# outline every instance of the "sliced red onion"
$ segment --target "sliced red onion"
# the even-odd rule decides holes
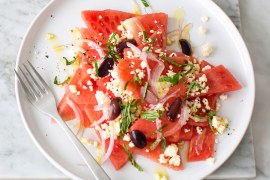
[[[102,159],[102,164],[109,158],[113,150],[114,144],[114,133],[113,128],[110,128],[110,139],[109,146],[106,153]]]
[[[99,104],[94,106],[94,111],[100,111],[104,109],[105,108],[107,108],[111,105],[109,104]]]
[[[151,70],[148,63],[147,58],[147,53],[146,52],[142,52],[140,56],[140,59],[146,63],[147,76],[148,82],[150,80],[151,76]]]
[[[156,119],[156,128],[157,130],[161,128],[161,120],[160,119]],[[157,139],[161,138],[162,134],[161,132],[157,132]]]
[[[96,125],[98,125],[104,122],[106,119],[105,115],[103,114],[101,118],[90,126],[93,127]]]
[[[164,103],[169,99],[175,96],[176,96],[176,94],[181,90],[178,89],[169,95],[165,97],[158,102],[163,103]]]
[[[195,151],[198,156],[202,150],[203,146],[203,144],[205,137],[206,129],[203,129],[202,133],[197,136],[195,143]]]
[[[186,124],[189,117],[189,109],[186,104],[184,104],[181,109],[181,113],[180,117],[177,122],[173,128],[169,130],[164,133],[164,137],[166,137],[170,136],[174,134],[178,131]]]
[[[190,115],[189,116],[190,118],[196,122],[206,122],[207,121],[206,117],[200,118]],[[196,120],[195,121],[195,119],[196,119]]]
[[[75,115],[75,117],[78,121],[79,119],[79,128],[77,132],[76,131],[76,135],[80,135],[81,133],[82,131],[83,133],[84,127],[83,128],[84,121],[84,117],[82,112],[78,105],[71,100],[72,99],[66,98],[67,103],[68,105],[73,111]]]
[[[104,137],[102,132],[103,132],[101,128],[97,125],[95,126],[98,126],[94,128],[99,132],[101,139],[101,146],[103,150],[104,153],[105,151],[105,137]]]
[[[84,42],[88,44],[88,46],[89,46],[97,51],[99,55],[100,59],[106,56],[105,55],[103,48],[98,45],[98,44],[93,41],[85,39],[81,39],[81,42]]]
[[[147,90],[146,97],[145,96],[145,101],[151,104],[157,104],[158,102],[158,98],[149,90]],[[141,87],[140,92],[141,97],[143,97],[145,91],[144,87]]]

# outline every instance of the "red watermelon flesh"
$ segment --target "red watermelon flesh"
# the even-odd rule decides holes
[[[153,37],[151,38],[152,40],[154,36],[158,37],[154,45],[153,43],[153,47],[162,48],[166,47],[166,38],[168,19],[168,15],[164,13],[151,13],[153,14],[148,14],[135,17],[128,19],[123,22],[124,27],[127,31],[131,33],[139,46],[143,46],[142,42],[143,38],[143,36],[138,34],[144,31],[145,31],[148,37]]]
[[[209,89],[207,93],[201,93],[198,95],[193,96],[193,97],[200,96],[209,96],[215,94],[219,94],[231,91],[233,91],[241,89],[241,85],[239,83],[235,78],[223,65],[219,65],[219,66],[214,67],[204,72],[197,75],[197,77],[199,77],[203,75],[201,74],[205,74],[207,78],[207,84],[209,87]],[[190,98],[192,98],[191,95]]]
[[[204,128],[201,134],[199,134],[196,132],[194,136],[192,138],[189,145],[188,157],[188,161],[198,161],[205,160],[209,158],[213,158],[215,149],[214,150],[215,140],[215,136],[214,134],[209,127],[205,128]]]
[[[136,15],[129,13],[115,10],[111,10],[109,9],[107,10],[100,11],[94,10],[88,10],[82,11],[82,18],[87,26],[89,30],[88,39],[92,40],[97,43],[99,43],[106,44],[109,38],[109,35],[113,33],[113,32],[117,32],[120,35],[121,32],[116,28],[120,25],[121,21],[125,21],[125,20],[135,16]]]
[[[62,118],[62,119],[66,121],[71,120],[75,118],[75,115],[73,111],[69,106],[66,101],[67,95],[66,93],[62,98],[57,108],[59,113]]]
[[[114,142],[114,145],[113,150],[110,156],[110,159],[115,169],[118,170],[124,166],[128,161],[129,159],[128,155],[125,151],[122,146],[122,144],[125,144],[128,149],[129,147],[126,142],[122,141],[118,139],[117,138]],[[108,138],[105,142],[106,147],[106,151],[109,145],[109,140]]]
[[[150,159],[159,164],[160,164],[158,160],[160,156],[160,154],[162,154],[165,152],[162,149],[162,143],[158,143],[160,144],[153,150],[151,150],[150,149],[151,144],[155,141],[153,140],[147,140],[147,146],[145,148],[141,149],[134,147],[136,148],[132,148],[132,151],[136,154],[137,154],[145,156],[145,157]],[[169,165],[168,163],[164,164],[161,164],[168,167],[174,170],[183,170],[183,165],[182,160],[179,166],[177,166]],[[146,152],[146,148],[147,150],[148,148],[149,152]]]

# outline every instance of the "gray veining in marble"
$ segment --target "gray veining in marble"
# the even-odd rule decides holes
[[[29,178],[33,179],[42,178],[67,178],[63,174],[50,164],[38,150],[28,135],[21,121],[15,99],[14,90],[14,77],[13,70],[15,63],[16,57],[22,38],[31,22],[36,15],[50,0],[0,0],[0,88],[0,113],[1,117],[0,124],[0,179],[13,178]],[[269,80],[270,74],[268,69],[270,68],[269,59],[270,55],[266,48],[270,46],[270,29],[269,22],[268,24],[255,18],[254,14],[258,13],[258,17],[270,17],[270,2],[265,0],[240,0],[240,4],[243,26],[242,30],[253,59],[257,83],[257,96],[255,108],[252,120],[254,133],[255,145],[256,165],[258,177],[256,179],[270,179],[270,154],[270,146],[269,139],[270,135],[268,130],[270,126],[269,118],[270,96],[265,96],[270,92],[269,87],[264,86]],[[254,162],[252,158],[253,153],[251,128],[248,132],[235,153],[222,167],[209,177],[213,179],[222,178],[249,178],[255,175],[254,168]],[[239,10],[238,12],[237,0],[215,0],[219,6],[221,6],[232,19],[238,28],[240,27]],[[259,26],[253,26],[248,24],[256,21]],[[258,43],[262,43],[263,48],[257,48]],[[267,38],[263,38],[259,32],[264,33]],[[256,32],[260,26],[262,31]],[[258,40],[254,37],[260,37]],[[260,63],[256,62],[260,59]]]

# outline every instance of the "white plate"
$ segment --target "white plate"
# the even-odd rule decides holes
[[[229,93],[229,99],[223,103],[221,114],[225,116],[231,121],[230,125],[229,136],[227,133],[219,138],[221,142],[216,145],[216,156],[214,165],[210,165],[205,162],[187,163],[183,171],[177,171],[167,170],[172,179],[200,179],[205,177],[214,171],[224,163],[236,148],[244,135],[249,123],[253,109],[254,99],[254,77],[252,64],[246,47],[239,33],[230,20],[219,7],[209,0],[170,0],[170,3],[162,0],[151,0],[150,3],[154,9],[167,13],[172,17],[173,10],[177,7],[182,7],[186,13],[186,22],[192,22],[194,27],[191,32],[191,38],[195,45],[197,40],[201,38],[197,30],[202,23],[200,19],[203,16],[209,16],[210,20],[205,25],[209,30],[206,42],[211,42],[214,47],[214,52],[208,60],[215,65],[222,64],[226,66],[235,76],[239,81],[243,87],[240,91]],[[44,37],[46,33],[50,32],[56,34],[62,44],[71,42],[71,36],[69,30],[73,27],[80,27],[84,26],[80,16],[81,11],[87,9],[104,9],[109,8],[132,12],[131,0],[93,0],[89,1],[83,0],[55,0],[50,3],[40,14],[33,23],[24,39],[19,52],[17,62],[17,66],[28,60],[32,62],[53,89],[59,100],[63,92],[60,89],[53,86],[53,79],[56,74],[56,66],[55,55],[52,51],[50,46]],[[41,114],[29,104],[16,80],[16,94],[21,115],[27,129],[32,138],[41,151],[49,160],[53,164],[64,173],[72,178],[91,179],[88,170],[75,150],[59,127],[51,124],[49,118]],[[116,172],[110,162],[106,162],[103,166],[111,178],[119,180],[124,179],[153,179],[157,164],[150,161],[142,157],[135,157],[145,170],[142,174],[129,164],[120,170]],[[46,52],[50,58],[45,58]],[[196,48],[196,52],[199,52],[199,48]]]

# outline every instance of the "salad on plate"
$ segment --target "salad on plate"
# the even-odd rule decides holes
[[[66,66],[73,66],[75,74],[60,82],[56,75],[53,83],[65,88],[65,93],[58,106],[58,110],[64,121],[76,119],[80,121],[78,136],[87,131],[91,131],[90,135],[81,139],[93,144],[97,149],[97,161],[102,164],[106,161],[110,160],[117,171],[130,161],[132,165],[140,171],[144,170],[137,161],[135,155],[142,155],[161,165],[178,171],[184,169],[182,158],[186,156],[188,162],[201,161],[214,162],[216,136],[225,133],[230,121],[218,114],[219,107],[218,98],[224,101],[227,97],[226,92],[240,90],[241,86],[234,76],[222,65],[215,66],[204,60],[196,58],[189,39],[182,36],[176,41],[179,45],[179,50],[170,50],[166,47],[172,41],[168,34],[168,17],[166,13],[158,12],[145,14],[131,13],[109,9],[105,10],[88,10],[82,11],[82,18],[87,27],[77,29],[77,40],[81,46],[70,45],[77,51],[73,58],[64,58]],[[211,47],[205,47],[205,52],[207,57],[212,51]],[[188,147],[187,152],[179,153],[185,143]],[[183,28],[175,33],[182,34]],[[205,16],[202,21],[208,21]],[[205,28],[199,30],[205,33]]]

